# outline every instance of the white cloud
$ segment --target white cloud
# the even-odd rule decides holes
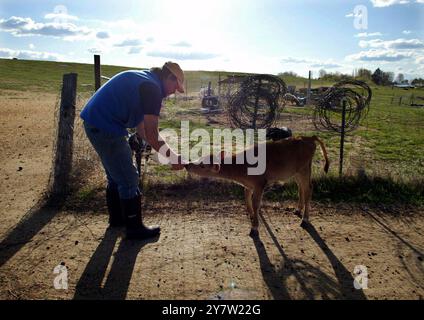
[[[306,65],[310,68],[317,69],[323,69],[321,68],[330,69],[339,68],[343,67],[341,65],[330,60],[325,61],[321,61],[312,59],[302,59],[290,57],[285,57],[280,60],[282,64],[301,64]]]
[[[50,20],[54,20],[58,22],[66,22],[70,20],[72,21],[76,21],[79,20],[77,16],[69,15],[65,13],[49,13],[44,16],[44,18]]]
[[[363,38],[378,36],[382,36],[383,35],[379,32],[376,32],[372,33],[362,32],[364,33],[359,33],[355,35],[354,36],[354,37]]]
[[[128,49],[128,54],[137,54],[141,52],[142,48],[143,47],[137,46],[133,46],[135,47],[130,47],[129,51]]]
[[[219,56],[217,53],[202,51],[182,49],[170,48],[159,48],[155,49],[152,49],[147,52],[147,55],[153,57],[157,57],[178,60],[206,60],[215,58]]]
[[[412,2],[408,0],[370,0],[372,3],[374,7],[386,7],[398,4],[407,4]],[[415,0],[415,4],[416,3],[424,4],[424,0]]]
[[[306,59],[301,59],[290,57],[284,57],[286,58],[282,58],[281,61],[283,63],[287,63],[302,64],[313,63],[312,60]]]
[[[0,19],[0,30],[6,31],[10,33],[15,36],[50,36],[60,38],[62,37],[66,40],[73,40],[75,39],[89,36],[92,32],[91,30],[85,27],[79,27],[71,23],[38,23],[29,18],[19,17],[13,16],[7,19]]]
[[[348,55],[346,58],[347,61],[379,61],[394,62],[403,60],[409,58],[413,56],[413,52],[399,52],[394,50],[376,49],[372,49],[368,51],[363,51],[356,54]]]
[[[410,2],[407,0],[371,0],[372,3],[374,7],[386,7],[391,6],[397,4],[406,4]]]
[[[142,44],[141,40],[133,38],[134,39],[126,39],[118,43],[114,44],[115,47],[123,47],[138,46]]]
[[[43,52],[28,50],[15,50],[7,48],[0,48],[0,57],[5,58],[15,58],[27,60],[47,60],[56,61],[63,60],[62,56],[58,54],[49,52]]]
[[[189,42],[183,41],[179,41],[181,42],[173,43],[172,46],[181,47],[190,47],[192,46]]]
[[[396,49],[423,49],[424,47],[424,42],[418,39],[399,39],[386,41],[379,39],[375,39],[371,40],[361,40],[358,45],[362,48],[375,48]]]
[[[30,42],[29,47],[30,49],[34,49],[35,47],[35,45],[31,43]]]
[[[101,23],[104,27],[108,27],[112,29],[117,29],[132,30],[136,30],[140,28],[140,24],[139,26],[134,20],[130,19],[123,19],[119,20],[109,21],[99,20],[95,20],[96,23]]]
[[[402,33],[406,35],[410,34],[413,32],[409,30],[404,30]]]
[[[316,63],[309,66],[312,68],[318,68],[331,69],[338,68],[342,67],[342,66],[336,63]]]
[[[96,33],[96,37],[99,39],[105,39],[110,38],[110,36],[108,32],[106,31],[100,31]]]

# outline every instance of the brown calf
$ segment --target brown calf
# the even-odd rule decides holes
[[[299,197],[298,208],[299,213],[303,211],[302,224],[303,227],[309,220],[309,211],[312,192],[311,171],[312,160],[316,149],[316,142],[319,143],[325,160],[324,171],[328,173],[329,163],[324,143],[317,136],[311,137],[295,137],[274,142],[267,142],[266,147],[266,163],[265,172],[260,175],[248,175],[248,168],[253,167],[245,162],[242,164],[236,164],[236,159],[240,154],[232,155],[231,164],[224,164],[224,153],[221,153],[220,164],[214,163],[214,156],[211,155],[207,164],[202,161],[186,165],[187,170],[201,176],[221,178],[233,181],[244,186],[245,190],[245,196],[247,208],[252,224],[250,235],[254,236],[258,235],[258,216],[264,190],[267,184],[279,181],[285,181],[292,177],[294,178],[298,186]],[[258,145],[253,147],[256,155],[258,150]],[[248,150],[245,150],[243,159],[246,159],[246,154]]]

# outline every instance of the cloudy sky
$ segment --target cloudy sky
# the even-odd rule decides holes
[[[293,71],[305,77],[310,69],[317,75],[319,69],[351,73],[354,68],[365,67],[373,70],[379,67],[386,71],[405,74],[409,78],[419,76],[424,77],[424,0],[364,0],[360,1],[340,0],[180,0],[106,0],[100,1],[0,0],[0,58],[36,59],[92,63],[94,53],[100,53],[104,64],[143,67],[158,66],[169,60],[178,61],[184,70],[218,70],[269,73],[274,74],[285,71]]]

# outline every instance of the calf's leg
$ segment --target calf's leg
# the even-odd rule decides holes
[[[258,187],[253,190],[252,202],[253,208],[253,213],[251,221],[252,223],[251,229],[250,236],[255,237],[257,237],[259,233],[258,232],[259,221],[258,218],[260,208],[263,194],[264,187],[262,187],[264,186]]]

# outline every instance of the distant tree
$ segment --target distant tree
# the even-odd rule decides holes
[[[424,79],[420,78],[415,78],[417,79],[412,80],[411,84],[415,86],[424,86]]]
[[[396,82],[399,83],[404,83],[402,82],[406,79],[404,79],[404,75],[401,73],[399,73],[396,78]]]
[[[348,80],[353,78],[351,75],[347,74],[343,74],[339,72],[334,72],[336,73],[327,73],[322,77],[319,78],[322,80],[333,81],[335,82],[343,80]]]
[[[325,77],[327,73],[324,69],[320,69],[322,70],[319,70],[319,78],[321,79]]]
[[[383,72],[383,85],[389,85],[393,83],[394,79],[394,73],[392,72]]]
[[[359,78],[366,80],[371,80],[372,74],[373,73],[369,70],[364,68],[361,68],[357,70],[356,76]]]
[[[292,71],[287,71],[285,72],[279,73],[278,76],[282,77],[286,76],[287,77],[298,77],[298,74]]]
[[[378,85],[383,85],[383,75],[384,75],[383,71],[379,68],[377,68],[372,75],[371,78],[374,83]]]
[[[374,83],[378,85],[389,85],[393,83],[394,77],[394,73],[392,72],[384,72],[379,68],[378,67],[372,75],[371,78]]]

